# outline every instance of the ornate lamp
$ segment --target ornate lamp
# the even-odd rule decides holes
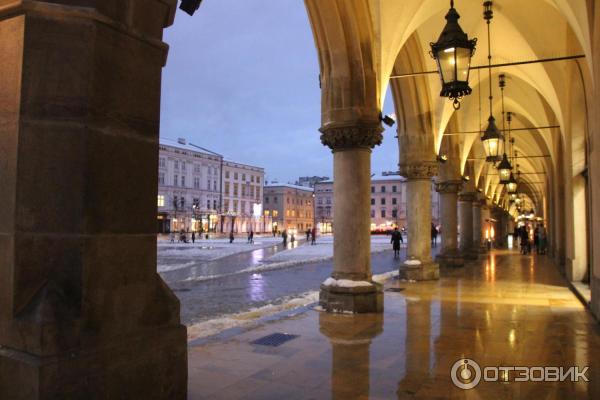
[[[516,196],[518,184],[511,170],[510,175],[508,182],[506,184],[507,190],[510,196],[514,194]]]
[[[486,161],[488,162],[495,163],[501,160],[501,155],[503,152],[503,145],[504,139],[503,135],[496,126],[495,119],[492,113],[493,95],[492,90],[491,67],[491,43],[490,24],[493,17],[492,6],[492,1],[484,1],[484,18],[487,24],[488,50],[488,66],[489,88],[489,109],[490,115],[488,119],[488,125],[481,138],[486,155]]]
[[[449,10],[445,17],[447,22],[436,43],[430,43],[431,49],[430,55],[436,60],[442,84],[441,97],[447,97],[453,101],[453,106],[457,111],[460,107],[460,101],[463,96],[471,94],[472,90],[468,84],[471,59],[475,51],[477,38],[468,39],[468,35],[464,33],[458,22],[460,16],[454,7],[454,1],[451,0]]]
[[[507,157],[506,153],[504,153],[501,161],[497,168],[499,173],[500,181],[501,184],[508,185],[511,176],[512,166],[509,161]]]
[[[495,122],[495,118],[490,114],[488,121],[488,125],[481,139],[483,144],[487,162],[495,163],[501,159],[502,150],[503,146],[503,136],[497,127]]]

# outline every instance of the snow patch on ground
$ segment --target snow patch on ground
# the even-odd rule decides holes
[[[236,254],[264,248],[277,245],[281,242],[280,238],[265,237],[255,239],[253,244],[246,243],[244,239],[230,244],[228,239],[207,239],[197,240],[195,244],[189,243],[171,243],[170,241],[160,240],[157,242],[158,272],[164,272],[189,267],[195,264],[212,261]],[[172,260],[183,261],[178,263],[164,262],[167,260],[172,261]]]
[[[372,280],[378,283],[382,283],[389,279],[396,277],[398,277],[399,273],[398,269],[397,271],[392,271],[372,276]]]
[[[411,260],[407,260],[403,263],[406,265],[420,265],[423,263],[419,260],[415,259],[409,259]]]
[[[360,287],[369,287],[374,285],[371,282],[365,281],[357,281],[342,279],[337,280],[331,277],[322,282],[324,286],[337,287],[351,288]]]
[[[310,291],[296,297],[288,299],[280,304],[271,304],[256,308],[253,308],[245,312],[227,315],[206,321],[201,322],[188,326],[187,332],[188,340],[189,341],[214,335],[231,328],[242,328],[252,326],[258,319],[274,315],[280,312],[297,308],[303,307],[318,301],[319,294],[318,291]]]

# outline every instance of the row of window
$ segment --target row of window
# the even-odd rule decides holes
[[[393,218],[397,218],[398,216],[398,210],[394,209],[393,211],[392,209],[392,213],[391,217]],[[381,209],[380,212],[381,218],[386,218],[386,214],[387,214],[385,209]],[[371,218],[375,218],[376,212],[372,208],[371,213]]]
[[[179,170],[183,172],[187,171],[187,163],[184,161],[174,160],[174,169]],[[208,168],[208,175],[218,174],[219,168],[210,166]],[[166,159],[160,156],[159,161],[159,168],[166,168]],[[193,164],[193,169],[194,173],[201,173],[201,165],[197,164]]]
[[[380,192],[383,193],[387,192],[386,191],[386,186],[381,186],[380,188]],[[398,186],[394,185],[391,188],[393,193],[396,193],[397,191],[397,187]],[[375,186],[371,186],[371,193],[375,193]]]
[[[231,195],[236,196],[240,193],[239,189],[241,188],[241,196],[246,196],[255,197],[260,198],[260,186],[255,186],[248,184],[243,184],[233,183],[233,185],[230,185],[230,182],[225,182],[224,191],[225,195]],[[233,188],[233,192],[231,192],[231,188]]]
[[[312,202],[309,200],[294,198],[287,197],[286,199],[286,203],[288,204],[301,205],[311,206]],[[278,197],[273,195],[272,200],[273,204],[277,204],[278,202]],[[269,196],[265,196],[265,204],[269,204],[271,200]]]
[[[171,203],[172,208],[179,210],[185,210],[186,204],[185,197],[181,196],[174,195],[172,198]],[[191,207],[193,211],[198,211],[201,209],[200,198],[193,198]],[[212,202],[209,198],[206,202],[206,209],[217,210],[217,200],[212,200]],[[157,207],[165,207],[165,195],[158,195],[157,200]]]
[[[289,209],[285,211],[285,216],[288,217],[308,218],[312,218],[312,216],[311,212],[304,212],[296,210],[291,210]],[[268,217],[272,214],[273,218],[277,218],[278,216],[278,210],[264,210],[264,215]]]
[[[386,198],[381,198],[380,200],[380,204],[382,205],[386,205]],[[397,203],[397,198],[392,198],[392,205],[396,205]],[[371,205],[375,205],[376,203],[375,199],[373,198],[371,198]]]
[[[224,212],[232,212],[244,214],[253,214],[253,206],[254,202],[242,200],[243,201],[235,200],[230,201],[229,199],[224,199]]]
[[[260,184],[261,180],[260,176],[250,175],[249,174],[250,182],[254,183],[255,182]],[[238,172],[234,172],[233,175],[233,179],[235,180],[239,180],[239,176]],[[246,180],[246,174],[242,172],[241,176],[241,180],[245,182]],[[225,178],[228,179],[230,178],[230,171],[225,171]]]

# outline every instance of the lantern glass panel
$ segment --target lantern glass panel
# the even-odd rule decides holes
[[[500,140],[497,138],[492,138],[484,141],[484,148],[487,157],[497,157],[499,153],[499,144]]]
[[[467,48],[456,48],[456,71],[457,73],[456,80],[466,82],[468,81],[471,56],[471,50]]]
[[[455,56],[455,48],[453,47],[442,50],[438,53],[438,63],[439,69],[443,83],[452,83],[455,79],[455,63],[456,65]]]
[[[517,183],[515,182],[509,182],[507,185],[507,189],[510,194],[511,192],[511,196],[514,194],[515,198],[517,194],[512,192],[516,192],[517,188]]]
[[[499,169],[499,173],[500,181],[503,182],[508,182],[510,178],[510,174],[511,170],[509,169]]]

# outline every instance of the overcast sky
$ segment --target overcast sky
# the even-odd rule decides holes
[[[192,18],[178,10],[174,25],[166,30],[165,40],[170,46],[169,57],[163,76],[161,136],[168,138],[185,137],[190,141],[224,155],[227,159],[264,167],[268,180],[276,179],[280,182],[293,182],[300,176],[324,175],[332,177],[332,154],[319,142],[320,110],[320,90],[318,86],[318,59],[303,0],[204,0],[200,8]],[[388,128],[384,134],[384,143],[373,151],[372,172],[397,169],[398,155],[394,129]],[[388,113],[393,112],[389,98],[385,107]]]

